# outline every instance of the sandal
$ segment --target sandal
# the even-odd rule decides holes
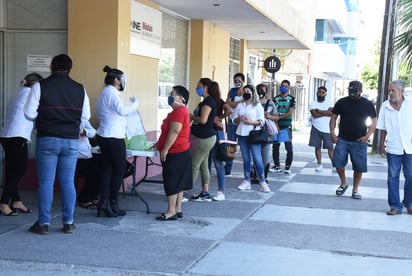
[[[347,189],[348,187],[348,185],[344,186],[340,185],[337,189],[336,191],[336,195],[339,196],[343,195]]]
[[[358,200],[362,199],[361,193],[360,195],[358,192],[353,192],[351,197],[354,199],[358,199]]]
[[[156,217],[156,220],[163,221],[173,220],[177,220],[177,215],[175,214],[171,216],[167,217],[163,212],[161,215]]]
[[[97,204],[91,201],[87,202],[80,202],[79,200],[78,204],[79,202],[79,206],[85,209],[95,209],[97,208]]]

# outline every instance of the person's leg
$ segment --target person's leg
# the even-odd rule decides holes
[[[270,166],[271,150],[272,144],[270,143],[266,144],[263,144],[261,147],[262,157],[262,161],[264,169],[264,175],[265,179],[267,179],[268,173]]]
[[[101,157],[100,155],[101,162],[101,166],[99,178],[101,199],[104,200],[108,201],[109,200],[110,188],[110,183],[112,171],[109,152],[110,143],[110,139],[108,138],[101,137],[97,135],[97,139],[101,152]]]
[[[361,176],[362,178],[362,173],[367,172],[367,144],[365,144],[361,142],[350,142],[349,145],[348,149],[352,164],[353,170],[354,170],[353,177],[353,188],[352,193],[354,198],[359,199],[360,199],[360,194],[359,196],[353,195],[358,193],[358,189],[360,184]]]
[[[182,191],[178,193],[176,199],[175,205],[175,209],[176,213],[182,213],[182,206],[181,202],[182,204],[183,191]]]
[[[286,157],[285,167],[288,168],[290,168],[292,164],[293,160],[293,152],[292,135],[292,129],[290,128],[287,129],[289,137],[289,141],[285,142],[285,148],[287,152]]]
[[[208,138],[202,139],[202,147],[201,151],[203,152],[203,156],[202,161],[200,165],[200,170],[202,185],[202,191],[204,192],[208,192],[209,185],[210,181],[210,172],[208,166],[209,154],[211,150],[215,144],[216,140],[216,136],[213,136]]]
[[[321,157],[321,149],[320,147],[316,147],[315,150],[315,154],[316,160],[318,165],[321,165],[322,164]]]
[[[175,194],[167,196],[168,202],[168,210],[164,213],[166,217],[169,217],[175,215],[176,213],[177,197],[178,197],[177,194]]]
[[[261,183],[264,182],[265,182],[264,172],[264,168],[263,164],[262,159],[261,145],[257,144],[251,144],[250,147],[253,160],[254,167],[256,168],[257,177],[258,177]]]
[[[401,167],[402,163],[402,156],[393,154],[387,153],[388,171],[387,181],[388,193],[388,203],[390,207],[396,209],[400,211],[402,210],[402,204],[400,200],[399,188],[400,174]],[[405,166],[403,169],[405,170]]]
[[[39,207],[38,221],[40,225],[49,225],[51,217],[50,214],[51,209],[53,200],[53,189],[55,178],[56,170],[58,159],[58,155],[61,147],[59,138],[49,137],[37,137],[36,144],[36,165],[38,177],[38,209]]]
[[[59,139],[61,144],[61,149],[58,157],[57,172],[58,177],[60,185],[62,202],[62,224],[73,224],[75,203],[76,199],[76,193],[74,185],[74,178],[77,159],[78,151],[78,139]]]
[[[412,154],[406,154],[404,151],[403,160],[403,172],[405,180],[404,189],[404,198],[403,203],[406,208],[408,208],[408,213],[412,214],[410,209],[412,206]]]
[[[100,169],[99,160],[95,157],[88,159],[78,159],[76,167],[76,173],[85,176],[84,185],[78,196],[78,201],[81,203],[89,203],[93,201],[97,200]]]
[[[10,198],[12,202],[12,206],[20,209],[27,210],[21,201],[20,196],[18,192],[18,184],[21,179],[24,175],[27,169],[28,153],[27,143],[26,139],[19,137],[12,138],[3,138],[1,139],[5,154],[5,161],[6,165],[5,174],[5,182],[2,197],[0,203],[8,205]]]
[[[273,144],[272,155],[274,163],[274,167],[276,168],[280,168],[280,162],[279,158],[280,152],[280,143],[275,143]]]
[[[112,171],[110,187],[110,193],[109,200],[117,202],[118,200],[118,194],[122,183],[125,170],[126,151],[126,147],[124,139],[113,139],[109,149],[111,166],[112,166]]]
[[[243,161],[244,180],[250,182],[251,160],[251,158],[250,145],[247,140],[249,138],[246,136],[238,136],[238,140],[240,148]]]

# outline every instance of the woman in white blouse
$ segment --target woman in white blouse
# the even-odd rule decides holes
[[[96,137],[101,150],[101,155],[102,159],[100,175],[100,189],[101,199],[98,206],[97,216],[100,216],[101,211],[108,217],[124,216],[126,212],[120,209],[118,203],[118,194],[123,178],[125,170],[126,148],[125,142],[126,124],[126,116],[137,109],[138,103],[136,98],[132,96],[130,105],[124,106],[120,98],[120,91],[124,91],[126,78],[122,71],[105,66],[103,70],[106,74],[105,81],[106,85],[99,95],[97,105],[99,124]]]
[[[249,143],[248,138],[250,131],[254,129],[254,127],[260,128],[264,121],[264,110],[260,102],[259,97],[252,85],[246,85],[243,89],[243,102],[239,103],[233,113],[232,122],[237,125],[236,133],[238,136],[238,143],[240,147],[243,160],[244,179],[238,187],[239,190],[251,190],[250,175],[252,166],[251,165],[252,162],[251,157],[252,155],[253,161],[261,186],[260,190],[263,192],[270,192],[270,188],[265,180],[263,162],[262,163],[261,144],[253,144]]]
[[[43,77],[36,73],[31,73],[26,76],[22,82],[22,87],[18,93],[10,100],[7,111],[6,122],[0,133],[0,141],[3,147],[5,154],[5,161],[6,165],[5,174],[5,181],[0,202],[0,214],[7,216],[12,216],[17,215],[17,212],[24,213],[31,213],[32,211],[23,204],[18,193],[18,183],[24,175],[27,169],[28,153],[27,143],[30,139],[33,128],[33,121],[26,119],[23,109],[28,95],[33,84],[43,79]],[[11,199],[11,205],[9,205]]]

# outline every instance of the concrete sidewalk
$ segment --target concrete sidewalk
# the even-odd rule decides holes
[[[238,152],[232,176],[226,178],[226,200],[221,202],[188,202],[183,205],[184,218],[175,221],[159,222],[154,218],[167,208],[162,184],[144,183],[137,189],[150,204],[151,214],[146,214],[145,205],[137,198],[132,196],[120,197],[120,206],[129,212],[125,217],[109,218],[96,216],[96,211],[76,207],[75,221],[77,228],[73,234],[65,234],[61,231],[60,198],[56,192],[52,214],[53,218],[47,237],[29,233],[28,228],[37,218],[37,198],[35,192],[22,192],[24,203],[35,211],[31,214],[20,214],[15,217],[0,217],[0,243],[2,250],[0,261],[0,275],[213,275],[379,275],[408,274],[412,265],[412,249],[408,241],[412,241],[412,216],[406,215],[392,217],[386,216],[386,160],[376,156],[369,156],[369,171],[361,182],[362,201],[350,199],[350,188],[343,197],[335,197],[335,190],[339,182],[337,174],[333,173],[325,151],[323,156],[325,169],[319,173],[315,172],[314,150],[307,146],[309,128],[303,128],[293,132],[295,156],[291,175],[270,173],[268,180],[272,193],[259,193],[259,185],[252,185],[252,191],[240,191],[235,188],[243,181],[242,160]],[[213,170],[210,191],[215,194],[217,188],[216,177]],[[198,182],[191,194],[201,189]],[[282,161],[285,153],[282,145]],[[351,182],[351,170],[347,175]]]

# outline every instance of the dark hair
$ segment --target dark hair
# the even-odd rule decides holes
[[[120,80],[120,79],[123,74],[123,72],[117,69],[113,69],[106,65],[103,69],[103,71],[107,73],[105,78],[104,81],[106,85],[112,85],[114,82],[116,78]]]
[[[268,85],[264,84],[265,83],[261,83],[257,85],[256,88],[257,91],[263,87],[267,88],[266,89],[266,93],[267,91],[268,93],[269,89]]]
[[[326,91],[324,92],[327,92],[327,88],[324,86],[319,86],[317,90],[319,91],[321,89]]]
[[[52,59],[51,66],[53,68],[51,68],[53,72],[57,72],[61,71],[69,73],[71,71],[72,67],[72,61],[70,57],[68,55],[64,54],[61,54],[56,56]]]
[[[213,97],[216,101],[218,103],[221,98],[221,93],[219,85],[216,81],[212,81],[211,83],[210,92],[209,90],[209,95]]]
[[[234,79],[238,77],[240,77],[244,83],[245,81],[245,75],[244,74],[239,72],[240,73],[236,73],[233,78]]]
[[[23,85],[27,87],[28,87],[32,86],[35,83],[43,79],[43,78],[40,74],[36,73],[32,73],[25,76],[22,82],[22,86]]]
[[[210,93],[212,81],[210,78],[201,78],[199,81],[202,85],[207,87],[208,94],[210,95],[211,91]]]
[[[176,94],[183,97],[184,99],[185,106],[186,104],[187,106],[189,99],[189,92],[185,87],[180,85],[176,85],[175,87],[174,85],[172,89],[176,92]]]
[[[281,85],[284,83],[287,83],[289,87],[290,85],[290,81],[285,79],[286,80],[282,80]]]

